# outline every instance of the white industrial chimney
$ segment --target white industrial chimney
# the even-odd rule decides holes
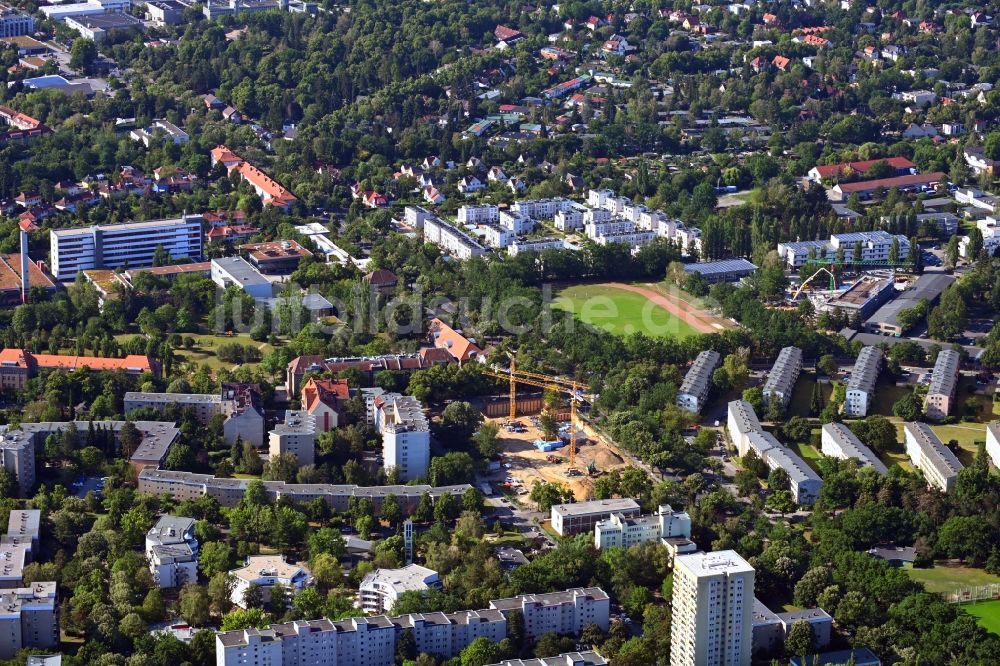
[[[25,220],[20,222],[20,245],[21,291],[21,297],[22,303],[27,303],[30,288],[29,279],[29,266],[30,262],[29,251],[29,232],[39,228],[30,221]]]

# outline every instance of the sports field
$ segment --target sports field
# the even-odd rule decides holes
[[[654,337],[684,338],[699,332],[694,326],[656,303],[644,294],[605,284],[591,285],[575,285],[561,290],[552,301],[553,307],[573,313],[578,320],[617,335],[624,336],[639,332]]]
[[[1000,634],[1000,600],[993,600],[961,605],[962,608],[971,615],[977,618],[980,625],[987,630],[995,634]]]

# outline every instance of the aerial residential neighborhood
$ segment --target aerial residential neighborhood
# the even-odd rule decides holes
[[[801,1],[701,3],[228,0],[92,0],[60,3],[7,0],[0,8],[0,483],[0,638],[0,661],[18,666],[991,666],[1000,663],[1000,36],[996,3]]]

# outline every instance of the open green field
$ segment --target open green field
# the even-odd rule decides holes
[[[996,634],[1000,634],[1000,600],[993,600],[961,605],[962,609],[971,615],[977,618],[978,624],[988,631]]]
[[[816,383],[816,375],[809,371],[803,371],[794,387],[787,414],[788,417],[795,416],[808,417],[813,416],[810,412],[813,388]],[[829,382],[822,382],[821,387],[824,403],[829,400],[833,389],[833,384]]]
[[[654,337],[684,338],[697,333],[693,327],[652,302],[643,295],[604,285],[575,285],[561,290],[553,300],[553,307],[573,313],[578,320],[616,335],[624,336],[639,332]]]
[[[175,349],[174,353],[185,361],[206,365],[213,371],[224,369],[232,369],[236,365],[221,361],[218,357],[215,350],[220,346],[229,343],[236,343],[247,346],[252,346],[259,349],[262,357],[274,349],[270,344],[258,342],[251,339],[247,333],[241,333],[230,336],[210,334],[185,333],[181,336],[194,338],[195,344],[190,350],[183,347]],[[137,335],[130,333],[116,336],[119,341]]]
[[[1000,576],[990,574],[981,569],[962,566],[949,566],[939,565],[928,569],[918,569],[907,566],[904,570],[914,580],[923,583],[928,592],[943,594],[952,592],[964,587],[989,584],[1000,583]]]

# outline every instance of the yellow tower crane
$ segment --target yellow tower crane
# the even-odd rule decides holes
[[[516,370],[514,358],[511,356],[511,365],[509,371],[485,370],[485,374],[509,381],[509,418],[513,419],[517,417],[517,402],[516,391],[517,383],[541,388],[556,393],[562,393],[570,395],[570,413],[571,429],[569,453],[569,462],[571,466],[575,463],[575,454],[577,443],[578,420],[577,415],[577,403],[580,398],[579,390],[583,387],[578,382],[544,374],[520,370]]]

